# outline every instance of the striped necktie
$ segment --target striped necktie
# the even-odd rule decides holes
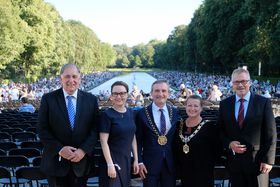
[[[74,106],[72,100],[72,98],[75,98],[72,96],[67,96],[67,102],[68,100],[67,107],[68,115],[70,123],[71,129],[75,128],[74,127],[75,115],[75,111]]]
[[[165,116],[163,112],[163,109],[159,109],[160,113],[161,111],[160,120],[160,131],[161,135],[165,135],[166,131],[166,123]]]
[[[240,103],[238,114],[238,122],[240,129],[243,127],[244,115],[244,99],[239,99]]]

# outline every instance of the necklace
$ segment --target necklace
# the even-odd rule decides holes
[[[194,123],[190,123],[190,118],[186,119],[186,127],[192,128],[198,125],[202,120],[201,116],[200,118],[199,116],[198,120],[194,121]]]
[[[182,142],[186,144],[183,145],[183,151],[185,154],[189,153],[190,149],[189,151],[189,147],[187,143],[195,136],[206,122],[208,122],[208,120],[206,120],[200,123],[194,132],[189,136],[183,136],[183,129],[184,123],[182,119],[181,118],[180,123],[179,136]]]
[[[162,134],[161,136],[156,128],[156,126],[153,122],[149,114],[147,106],[145,107],[145,111],[148,121],[150,124],[154,132],[158,138],[158,144],[161,145],[165,145],[167,142],[167,138],[166,134]],[[169,116],[170,120],[170,124],[172,122],[172,118],[173,112],[172,107],[170,107]]]
[[[120,114],[121,118],[123,118],[124,114],[127,110],[126,107],[118,109],[117,110],[114,106],[112,107],[113,109],[114,110]]]

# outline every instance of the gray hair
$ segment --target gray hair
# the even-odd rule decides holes
[[[70,67],[75,67],[80,75],[80,70],[77,66],[77,65],[69,63],[68,64],[64,64],[61,68],[60,73],[61,76],[64,72],[65,70],[66,69]]]
[[[231,77],[231,81],[232,81],[234,76],[237,75],[242,74],[240,73],[244,73],[248,75],[249,81],[250,79],[250,74],[248,70],[243,68],[238,68],[234,70],[233,71]]]

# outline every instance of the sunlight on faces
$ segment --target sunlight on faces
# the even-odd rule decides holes
[[[72,95],[79,87],[81,82],[81,78],[80,74],[75,66],[68,66],[61,75],[60,77],[60,81],[64,90],[70,95]]]
[[[189,98],[191,99],[188,99],[185,105],[186,112],[189,118],[190,117],[195,117],[200,116],[201,111],[202,113],[202,108],[201,101],[197,99]]]
[[[110,97],[111,102],[112,100],[113,105],[120,106],[125,106],[128,96],[127,91],[125,87],[121,85],[116,85],[118,86],[114,86],[112,90],[111,96]]]
[[[169,86],[165,83],[157,83],[159,84],[154,84],[152,90],[151,95],[153,99],[153,102],[159,107],[163,107],[165,104],[170,95],[169,88]]]
[[[234,74],[232,80],[232,85],[233,89],[240,98],[242,98],[249,92],[251,84],[249,75],[243,72],[239,74]]]

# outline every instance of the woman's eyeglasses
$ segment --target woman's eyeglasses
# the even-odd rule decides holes
[[[119,96],[118,95],[122,97],[126,96],[127,92],[112,92],[112,96],[115,97]]]

